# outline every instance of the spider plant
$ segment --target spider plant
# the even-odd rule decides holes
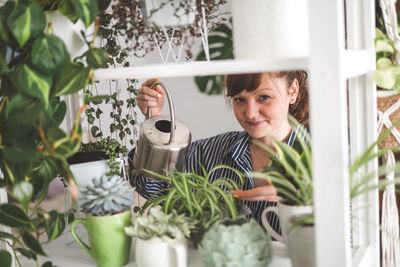
[[[152,196],[145,204],[141,210],[141,214],[148,208],[153,206],[162,205],[162,209],[166,214],[171,213],[174,209],[179,214],[183,214],[192,219],[195,226],[194,232],[203,232],[207,229],[215,222],[223,218],[236,218],[238,215],[238,201],[229,192],[229,190],[238,190],[244,182],[244,174],[235,169],[225,165],[217,165],[208,172],[202,166],[203,176],[192,172],[170,172],[166,175],[162,175],[148,170],[145,171],[169,183],[169,187],[162,189]],[[240,183],[235,182],[234,180],[226,177],[220,177],[210,182],[210,177],[213,172],[221,168],[225,168],[229,169],[238,175]]]
[[[270,156],[271,161],[269,165],[263,169],[261,173],[252,173],[252,176],[258,178],[267,179],[276,189],[285,204],[290,205],[302,206],[313,205],[313,185],[312,176],[311,153],[311,149],[309,139],[309,135],[305,128],[292,117],[288,117],[293,128],[296,132],[297,136],[293,146],[288,145],[275,139],[271,139],[275,149],[272,149],[264,144],[256,140],[252,141],[265,150]]]

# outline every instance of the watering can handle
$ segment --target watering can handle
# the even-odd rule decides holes
[[[171,123],[170,138],[167,144],[165,145],[168,145],[172,143],[174,139],[175,135],[175,116],[173,104],[171,96],[168,90],[164,84],[159,81],[157,81],[150,87],[152,88],[156,88],[154,87],[158,85],[161,86],[163,88],[167,96],[170,112]],[[146,117],[149,118],[150,118],[151,114],[151,109],[149,106]]]

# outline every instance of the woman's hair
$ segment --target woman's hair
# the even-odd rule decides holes
[[[309,118],[309,102],[308,91],[307,72],[300,70],[296,71],[289,71],[271,72],[270,74],[274,77],[283,78],[287,83],[287,89],[289,89],[295,79],[297,79],[299,84],[299,92],[295,103],[289,105],[289,113],[297,119],[302,125],[308,126]],[[261,82],[262,73],[253,73],[249,74],[239,74],[227,75],[225,83],[226,87],[226,97],[232,97],[240,93],[244,90],[249,91],[247,92],[253,91],[258,87]]]

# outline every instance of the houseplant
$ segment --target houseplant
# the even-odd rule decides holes
[[[119,142],[108,137],[96,142],[82,144],[78,152],[68,159],[68,162],[78,185],[86,185],[90,184],[90,179],[94,177],[100,177],[103,173],[107,173],[109,175],[116,175],[125,176],[125,171],[123,168],[124,162],[123,158],[124,154],[122,146]]]
[[[131,238],[126,235],[123,228],[130,225],[131,214],[130,209],[133,202],[133,191],[124,179],[119,176],[114,175],[112,176],[104,175],[99,178],[93,178],[93,185],[85,187],[82,191],[79,200],[79,204],[82,212],[86,213],[86,219],[75,219],[71,225],[71,231],[74,238],[96,261],[98,266],[102,267],[111,266],[122,266],[128,262],[131,243]],[[76,225],[80,223],[87,229],[90,245],[87,245],[79,236],[76,232]]]
[[[187,246],[185,238],[189,237],[193,225],[188,218],[181,214],[179,216],[175,210],[167,214],[156,207],[152,207],[149,211],[147,215],[137,217],[132,219],[132,226],[125,227],[125,231],[127,235],[137,237],[135,251],[136,264],[140,267],[150,267],[161,266],[168,267],[177,266],[179,267],[187,265]],[[172,264],[170,260],[170,249],[174,249],[177,255],[175,264]],[[154,252],[157,251],[157,257],[154,257]]]
[[[199,246],[199,252],[205,266],[210,267],[239,266],[246,266],[250,267],[257,266],[267,266],[272,260],[272,251],[271,238],[254,219],[248,220],[243,217],[237,217],[239,218],[222,220],[215,223],[205,234]]]
[[[208,51],[210,60],[221,60],[234,58],[233,57],[232,25],[231,20],[228,21],[230,22],[222,23],[212,31],[210,33],[208,36],[208,43],[209,51]],[[225,79],[225,75],[218,75],[216,76],[196,76],[194,79],[197,86],[200,92],[210,95],[215,95],[224,93],[225,84],[224,83]],[[203,46],[203,48],[196,57],[196,61],[203,61],[207,59],[206,52]]]
[[[385,128],[390,128],[392,124],[400,115],[400,94],[399,96],[400,88],[399,78],[400,76],[400,37],[398,33],[398,18],[395,3],[390,2],[380,1],[376,9],[376,21],[377,21],[375,41],[376,63],[376,70],[373,75],[373,77],[377,85],[378,128],[378,131],[381,135]],[[392,134],[379,144],[379,148],[392,148],[400,145],[400,128],[392,128]]]
[[[262,221],[268,232],[279,241],[283,241],[288,249],[292,262],[294,266],[315,266],[314,232],[313,209],[313,189],[311,155],[311,149],[309,135],[305,128],[296,121],[293,117],[289,116],[289,121],[292,127],[296,132],[297,137],[293,145],[293,147],[274,139],[272,141],[276,152],[270,148],[259,142],[255,143],[265,149],[271,159],[269,166],[263,169],[263,174],[255,173],[253,177],[268,179],[276,189],[281,199],[277,207],[273,206],[264,210],[262,216]],[[272,228],[266,218],[267,212],[274,212],[278,214],[281,228],[282,236]],[[302,265],[300,263],[298,256],[302,257]],[[302,253],[295,253],[300,249]],[[297,220],[292,219],[297,216]],[[304,238],[298,238],[299,235]]]
[[[6,187],[9,195],[19,203],[21,207],[14,204],[1,204],[0,209],[0,224],[14,228],[14,236],[1,232],[1,240],[9,239],[8,245],[13,249],[17,264],[21,265],[16,253],[37,261],[37,254],[45,254],[38,240],[41,234],[46,233],[49,241],[59,236],[65,228],[64,216],[55,212],[48,213],[40,209],[39,205],[46,195],[49,183],[59,174],[69,181],[74,181],[66,159],[77,151],[80,145],[80,133],[79,120],[76,119],[72,132],[67,134],[59,127],[66,114],[66,104],[59,97],[74,93],[82,89],[89,83],[92,71],[95,67],[89,59],[93,56],[98,57],[103,53],[89,45],[86,52],[78,58],[72,59],[63,41],[53,34],[51,16],[45,16],[57,10],[74,21],[81,20],[86,27],[94,21],[99,10],[98,3],[105,1],[78,1],[43,1],[39,3],[34,1],[9,1],[0,7],[0,116],[0,168],[2,173],[1,186]],[[9,252],[1,250],[0,262],[10,256]],[[39,193],[40,197],[32,206],[27,206]]]
[[[194,220],[195,227],[192,231],[190,238],[194,245],[197,245],[205,231],[215,222],[223,218],[236,218],[238,215],[238,202],[227,190],[237,190],[241,186],[231,179],[222,177],[210,182],[209,179],[211,173],[220,168],[226,168],[230,169],[236,173],[243,184],[244,180],[243,174],[237,170],[225,165],[217,165],[208,172],[203,168],[203,175],[199,175],[191,172],[176,172],[170,173],[166,176],[155,173],[150,171],[146,171],[164,181],[170,183],[170,186],[161,190],[148,200],[142,208],[141,214],[149,207],[156,206],[162,204],[162,210],[166,213],[171,213],[174,209],[179,214],[184,214],[188,217]]]
[[[142,7],[143,1],[139,0],[129,1],[131,0],[124,0],[120,1],[113,1],[111,5],[112,9],[113,27],[119,31],[121,37],[123,37],[128,51],[137,57],[143,57],[150,52],[162,47],[168,43],[168,39],[174,39],[172,45],[180,45],[185,42],[185,50],[187,59],[193,58],[191,47],[194,42],[194,38],[201,38],[204,24],[209,32],[215,28],[222,22],[226,20],[226,13],[221,12],[221,7],[226,4],[227,0],[206,0],[202,1],[196,0],[195,5],[196,14],[194,19],[194,23],[185,25],[179,25],[178,27],[168,26],[163,29],[160,25],[152,24],[146,24],[145,17]],[[190,4],[191,0],[180,1],[178,6],[174,0],[166,0],[161,8],[149,12],[154,14],[160,10],[162,13],[162,8],[171,6],[175,7],[174,17],[184,14],[190,13],[193,9],[192,5]],[[206,20],[205,22],[202,21],[203,13]],[[202,8],[204,11],[202,14]]]

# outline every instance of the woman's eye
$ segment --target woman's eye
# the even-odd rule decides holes
[[[238,98],[233,98],[233,101],[236,103],[241,103],[245,100],[243,98],[237,97]]]
[[[266,95],[263,95],[258,98],[262,101],[264,101],[270,99],[270,96]]]

